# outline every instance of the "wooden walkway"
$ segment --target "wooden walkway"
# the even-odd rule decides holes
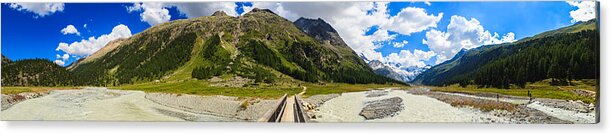
[[[289,97],[288,98],[286,94],[279,99],[278,102],[275,107],[271,109],[262,116],[258,121],[261,122],[287,122],[304,123],[309,121],[309,118],[306,111],[304,109],[303,103],[300,97],[305,91],[307,88],[304,87],[304,91],[299,94],[294,95]]]

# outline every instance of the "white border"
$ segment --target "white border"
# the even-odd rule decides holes
[[[611,84],[609,68],[611,70],[611,47],[607,46],[610,28],[605,26],[610,18],[605,8],[609,7],[610,1],[600,1],[601,59],[601,93],[601,122],[597,124],[553,125],[540,124],[518,125],[472,124],[444,123],[328,123],[306,124],[292,124],[287,123],[281,124],[257,123],[216,123],[194,122],[68,122],[46,121],[32,121],[12,122],[0,121],[0,135],[28,135],[32,134],[41,135],[53,134],[70,135],[112,135],[119,134],[142,135],[177,135],[190,134],[205,135],[228,134],[254,135],[261,134],[322,135],[326,134],[341,135],[407,135],[411,134],[418,135],[438,134],[449,135],[467,134],[472,135],[528,135],[532,134],[541,135],[588,135],[611,134],[611,127],[609,127],[609,113],[608,109],[611,104],[607,98],[611,98],[608,86],[605,84]],[[61,0],[59,1],[78,2],[128,2],[133,0],[94,0],[90,1],[78,0]],[[51,0],[17,0],[22,2],[45,1]],[[136,1],[169,1],[171,0],[134,0]],[[211,1],[209,0],[177,0],[180,1]],[[0,0],[3,3],[16,0]],[[292,1],[304,1],[302,0],[289,0]]]

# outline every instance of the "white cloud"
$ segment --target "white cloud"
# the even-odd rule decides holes
[[[438,30],[431,30],[426,33],[426,39],[423,39],[423,44],[427,44],[429,48],[437,54],[437,59],[436,63],[440,63],[447,60],[451,58],[462,49],[470,49],[478,47],[484,45],[497,44],[515,41],[515,33],[510,32],[501,37],[496,33],[492,34],[487,30],[485,30],[478,20],[474,18],[468,20],[464,17],[455,15],[451,17],[450,23],[447,27],[447,32],[443,32]]]
[[[113,28],[111,33],[102,35],[96,38],[94,37],[93,36],[87,39],[83,39],[80,41],[69,44],[67,43],[61,42],[56,49],[56,51],[60,51],[60,50],[64,52],[68,55],[77,56],[86,56],[91,54],[97,51],[106,45],[107,43],[116,39],[123,38],[127,38],[131,36],[132,36],[130,29],[126,26],[122,24],[119,24]]]
[[[75,25],[67,25],[66,27],[61,30],[61,33],[65,34],[63,35],[71,34],[75,34],[80,36],[80,32],[73,26]]]
[[[62,55],[56,54],[56,58],[59,59],[61,59],[65,61],[69,59],[70,57],[70,55],[66,54]]]
[[[423,31],[428,29],[437,27],[437,23],[442,19],[443,13],[440,13],[436,16],[432,14],[430,15],[427,14],[423,8],[408,7],[401,10],[397,15],[390,18],[388,22],[384,25],[382,27],[389,30],[397,32],[404,35],[409,35],[413,33]]]
[[[65,54],[61,57],[64,61],[69,59],[71,57],[67,54]]]
[[[268,2],[254,2],[252,7],[244,7],[245,13],[255,8],[253,7],[270,9],[279,15],[293,21],[300,17],[313,18],[321,18],[327,22],[337,30],[339,34],[350,47],[358,53],[362,54],[370,60],[377,60],[384,61],[385,59],[380,52],[375,50],[383,46],[376,43],[392,40],[399,35],[387,33],[390,31],[396,32],[400,34],[407,35],[436,27],[443,14],[441,12],[437,15],[429,14],[422,8],[410,7],[404,9],[396,16],[390,16],[387,9],[387,2],[307,2],[303,3],[295,2],[278,3]],[[373,35],[366,35],[366,31],[374,26],[379,26],[379,28]]]
[[[58,59],[53,62],[56,64],[62,66],[64,66],[66,61],[70,58],[70,55],[66,54],[62,55],[56,54],[56,58]]]
[[[413,51],[413,53],[408,50],[402,50],[398,53],[392,53],[385,57],[385,61],[391,63],[395,64],[399,64],[402,66],[399,68],[416,67],[425,67],[426,65],[423,61],[427,61],[436,55],[434,52],[430,51],[427,52],[420,50],[417,49]]]
[[[178,10],[180,13],[184,14],[189,18],[194,18],[204,16],[209,16],[213,14],[215,12],[220,10],[225,12],[227,15],[232,16],[236,16],[238,15],[235,9],[238,6],[233,2],[200,2],[198,3],[180,3],[166,4],[168,7],[175,6]]]
[[[392,35],[386,30],[385,30],[382,29],[378,30],[371,35],[370,36],[372,41],[375,42],[379,42],[391,40],[396,38],[397,36],[397,34],[392,34]]]
[[[596,5],[594,1],[568,1],[566,2],[570,5],[579,8],[576,10],[570,11],[569,15],[573,18],[572,22],[578,22],[587,21],[592,19],[595,18],[596,14]]]
[[[33,18],[44,17],[51,14],[52,14],[56,12],[60,12],[64,10],[64,4],[62,3],[11,3],[9,6],[10,8],[15,9],[19,11],[31,12],[36,14],[37,15]]]
[[[127,8],[130,13],[133,12],[138,11],[142,11],[144,12],[140,13],[141,21],[146,22],[150,25],[152,26],[169,21],[171,17],[171,15],[169,15],[169,10],[164,7],[163,3],[149,2],[145,3],[136,3],[135,2],[133,6]]]
[[[61,60],[55,60],[54,63],[60,66],[64,66],[65,64],[65,62]]]
[[[237,16],[237,12],[234,9],[238,6],[233,2],[213,2],[191,3],[171,3],[149,2],[142,3],[134,3],[133,6],[127,7],[128,12],[132,12],[143,11],[140,13],[141,21],[146,22],[152,26],[157,24],[164,23],[170,21],[171,17],[167,8],[176,7],[181,14],[183,14],[189,18],[194,18],[202,16],[210,16],[216,11],[222,10],[226,13],[231,16]]]
[[[392,43],[393,47],[397,48],[401,48],[405,46],[407,43],[408,45],[408,41],[406,40],[401,41],[403,42],[394,42]]]

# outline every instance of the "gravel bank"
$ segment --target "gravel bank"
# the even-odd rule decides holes
[[[364,94],[367,94],[366,98],[367,97],[378,97],[388,95],[389,91],[383,90],[371,90],[373,91],[368,91]]]
[[[80,90],[60,90],[50,91],[49,95],[38,98],[27,100],[13,106],[1,112],[0,117],[3,120],[88,120],[111,121],[183,121],[187,120],[202,121],[243,121],[238,119],[226,117],[193,113],[180,110],[158,104],[144,98],[145,93],[140,91],[108,90],[104,88],[87,88]]]
[[[321,105],[325,102],[332,99],[340,96],[340,94],[330,94],[326,95],[317,95],[311,96],[303,100],[309,104],[313,107],[317,107]]]
[[[554,123],[558,124],[571,123],[595,123],[595,117],[594,106],[577,101],[569,101],[553,99],[534,99],[532,103],[526,98],[500,95],[497,100],[496,94],[488,95],[470,95],[458,93],[454,93],[432,92],[427,89],[416,88],[414,89],[405,91],[401,90],[384,90],[389,93],[384,94],[379,90],[364,92],[358,92],[344,93],[325,102],[318,102],[318,106],[311,112],[313,116],[313,121],[320,122],[441,122],[496,123],[516,123],[520,124],[535,123]],[[403,100],[401,110],[394,115],[387,115],[383,117],[369,118],[363,117],[362,111],[370,109],[369,113],[375,114],[373,108],[385,106],[381,104],[367,107],[373,101],[378,101],[397,97]]]
[[[25,92],[27,93],[11,94],[7,95],[3,94],[1,96],[1,111],[5,110],[20,102],[30,99],[41,97],[50,94],[47,92],[41,93]]]
[[[388,95],[377,97],[367,97],[366,92],[358,92],[344,93],[340,96],[332,99],[317,107],[313,113],[316,116],[311,121],[320,122],[448,122],[471,123],[471,122],[486,123],[494,122],[507,123],[507,118],[495,116],[470,107],[454,107],[449,104],[427,96],[421,95],[413,95],[401,90],[389,90]],[[375,119],[368,120],[359,114],[366,106],[367,102],[392,98],[395,97],[402,98],[403,110],[398,112],[396,115]]]
[[[562,100],[550,99],[536,99],[531,102],[528,99],[516,97],[500,95],[498,99],[490,97],[490,95],[484,96],[479,96],[456,93],[452,93],[434,92],[418,90],[410,90],[409,93],[428,96],[453,105],[454,106],[468,106],[480,109],[485,113],[488,113],[495,116],[503,117],[507,117],[509,123],[588,123],[595,120],[594,113],[586,113],[578,114],[578,111],[569,111],[565,109],[550,107],[551,104],[560,105],[564,105],[564,107],[571,108],[584,108],[582,107],[577,107],[579,104]],[[548,105],[544,105],[539,101],[546,101]],[[490,111],[491,107],[495,111]],[[575,105],[571,107],[566,106]],[[573,113],[567,113],[567,111]]]
[[[256,120],[262,116],[266,112],[273,107],[277,100],[248,99],[238,99],[237,97],[217,96],[208,96],[186,95],[182,95],[162,93],[147,93],[146,98],[159,104],[170,107],[190,112],[202,114],[215,115],[225,117],[230,117],[245,120]],[[243,108],[242,103],[248,102],[247,108]]]
[[[392,98],[378,100],[366,102],[367,105],[363,108],[359,114],[359,115],[363,116],[367,120],[384,118],[385,117],[391,117],[395,115],[404,108],[403,106],[402,99],[398,97],[394,97]]]
[[[580,110],[573,110],[576,108],[568,109],[563,109],[563,107],[558,107],[555,105],[551,105],[537,101],[534,102],[527,105],[525,105],[529,108],[531,108],[544,113],[550,116],[553,116],[563,120],[570,121],[574,123],[596,123],[596,115],[595,111],[583,112],[578,111]]]

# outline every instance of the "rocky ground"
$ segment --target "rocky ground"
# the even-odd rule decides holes
[[[399,97],[392,97],[394,98],[390,98],[372,101],[366,102],[366,106],[362,109],[359,115],[363,116],[367,120],[384,118],[385,117],[391,117],[395,115],[400,111],[404,109],[403,102],[402,104],[403,100]]]
[[[0,113],[1,120],[91,120],[114,121],[246,121],[243,119],[239,119],[234,116],[221,116],[210,113],[197,113],[157,103],[145,98],[147,94],[141,91],[113,90],[109,90],[105,88],[86,88],[78,90],[56,90],[50,91],[48,95],[33,99],[22,101],[5,110]],[[166,100],[157,100],[167,102],[174,100],[179,100],[170,103],[181,102],[192,102],[194,101],[183,100],[170,98]],[[216,98],[216,100],[229,100],[234,98],[228,97]],[[216,109],[223,111],[223,106]]]
[[[378,97],[388,95],[389,91],[381,90],[371,90],[373,91],[368,91],[364,94],[367,94],[366,98],[367,97]]]
[[[498,99],[496,94],[490,94],[470,95],[453,93],[433,92],[427,90],[417,89],[413,89],[407,92],[419,95],[425,95],[450,104],[454,106],[467,106],[477,108],[492,115],[502,117],[508,117],[509,123],[591,123],[595,122],[594,112],[595,106],[592,104],[586,104],[580,101],[572,101],[553,99],[539,98],[533,99],[531,102],[528,98],[500,95]]]
[[[558,108],[567,110],[579,112],[584,113],[589,113],[595,111],[596,108],[594,104],[590,103],[590,104],[585,103],[581,101],[564,100],[550,99],[541,98],[537,98],[533,100],[542,104],[542,105],[549,106],[554,108]]]
[[[213,77],[210,79],[207,80],[209,81],[211,86],[222,87],[243,87],[250,82],[254,81],[252,79],[244,78],[239,76],[235,76],[226,80],[219,77]]]
[[[182,95],[162,93],[147,93],[146,98],[159,104],[178,109],[186,111],[195,113],[216,115],[226,117],[231,117],[246,120],[256,120],[260,118],[267,110],[271,109],[277,101],[275,100],[249,99],[239,99],[235,97],[219,96],[206,96],[186,95]]]
[[[16,104],[26,100],[40,97],[50,94],[47,92],[38,93],[30,92],[24,92],[26,93],[12,94],[7,94],[9,95],[2,94],[1,97],[1,109],[2,111],[7,109],[11,107]]]
[[[574,123],[595,123],[596,117],[595,106],[578,101],[572,101],[553,99],[537,99],[529,100],[528,98],[502,95],[488,94],[471,95],[458,93],[433,92],[426,88],[416,88],[408,90],[375,90],[364,92],[343,93],[338,96],[330,96],[320,95],[312,96],[313,99],[324,97],[334,97],[324,101],[320,99],[310,113],[314,121],[323,122],[439,122],[461,122],[494,123],[540,124],[547,123],[563,124]]]
[[[325,95],[317,95],[311,96],[307,98],[304,99],[305,103],[307,103],[312,107],[317,107],[321,105],[325,102],[334,98],[340,96],[340,94],[329,94]]]

